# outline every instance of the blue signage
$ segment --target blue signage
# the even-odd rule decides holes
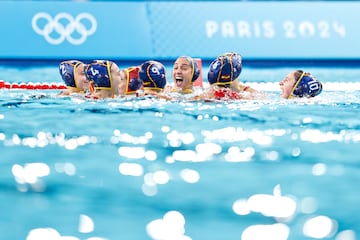
[[[150,59],[172,59],[184,54],[210,60],[222,52],[235,51],[250,59],[360,59],[360,48],[356,47],[360,36],[359,22],[360,2],[328,2],[324,1],[308,2],[274,2],[249,2],[243,1],[215,2],[170,2],[136,1],[106,2],[24,1],[1,1],[0,6],[2,13],[0,17],[1,37],[0,58],[47,59],[94,58],[103,58],[125,60]]]
[[[12,2],[0,2],[0,8],[3,12],[0,16],[0,25],[3,33],[1,41],[0,52],[0,58],[94,58],[99,57],[124,58],[141,58],[152,55],[152,50],[150,34],[150,27],[145,4],[137,2],[60,2],[53,1],[49,2],[38,1],[28,2],[14,1]]]

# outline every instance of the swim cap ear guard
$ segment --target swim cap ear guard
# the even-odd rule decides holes
[[[193,71],[192,80],[192,82],[196,81],[200,75],[200,69],[199,69],[197,61],[196,61],[192,58],[190,58],[190,63],[192,67]]]
[[[167,81],[166,80],[166,73],[165,66],[161,63],[156,61],[150,60],[151,61],[147,61],[142,64],[141,64],[139,72],[139,77],[143,84],[144,89],[163,89],[165,86]]]
[[[71,60],[69,61],[64,61],[59,64],[59,72],[63,80],[67,87],[77,88],[76,82],[75,79],[75,72],[76,68],[83,62],[76,60]]]
[[[231,58],[225,55],[221,55],[213,61],[210,65],[208,73],[208,82],[212,85],[217,85],[228,86],[233,82],[234,76],[234,66],[233,66]]]
[[[292,96],[301,97],[305,97],[309,98],[310,97],[314,97],[318,95],[322,92],[322,85],[320,81],[319,81],[315,78],[309,73],[307,73],[303,72],[299,79],[296,83],[293,89],[292,94],[290,94],[290,98]]]

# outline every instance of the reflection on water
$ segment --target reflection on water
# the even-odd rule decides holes
[[[75,98],[56,98],[53,92],[42,93],[42,98],[34,98],[35,93],[0,91],[0,142],[2,173],[0,185],[0,202],[5,203],[0,219],[0,233],[4,239],[99,239],[156,239],[160,240],[219,239],[263,240],[316,239],[355,240],[360,233],[358,229],[359,216],[354,215],[360,199],[360,192],[353,184],[359,181],[358,148],[360,137],[360,125],[357,119],[360,96],[357,92],[351,92],[346,96],[327,91],[314,101],[302,100],[287,101],[276,98],[262,101],[247,101],[227,103],[181,102],[167,102],[150,99],[133,99],[101,101],[91,101]]]

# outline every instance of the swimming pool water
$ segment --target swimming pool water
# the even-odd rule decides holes
[[[270,88],[264,87],[269,97],[265,100],[244,101],[224,103],[194,102],[170,102],[147,98],[132,98],[95,101],[73,97],[57,98],[57,91],[0,90],[0,205],[0,239],[146,239],[240,239],[244,240],[321,239],[354,240],[360,237],[359,214],[360,191],[358,185],[360,181],[359,158],[360,126],[359,117],[360,95],[359,90],[343,87],[358,81],[359,69],[315,67],[306,69],[325,82],[325,87],[335,83],[343,90],[325,89],[317,98],[309,100],[283,100],[278,97],[277,82],[292,69],[286,67],[276,68],[243,68],[242,77],[249,83],[271,82]],[[60,82],[56,67],[6,67],[1,68],[0,78],[10,82]]]

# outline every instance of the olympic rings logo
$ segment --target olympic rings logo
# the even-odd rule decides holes
[[[65,39],[70,43],[74,45],[79,45],[85,42],[88,36],[92,35],[96,31],[97,27],[97,21],[91,14],[87,13],[81,13],[74,18],[69,14],[64,12],[58,13],[53,19],[48,13],[42,12],[38,12],[32,19],[32,27],[35,32],[40,35],[43,36],[48,43],[55,45],[61,44]]]

